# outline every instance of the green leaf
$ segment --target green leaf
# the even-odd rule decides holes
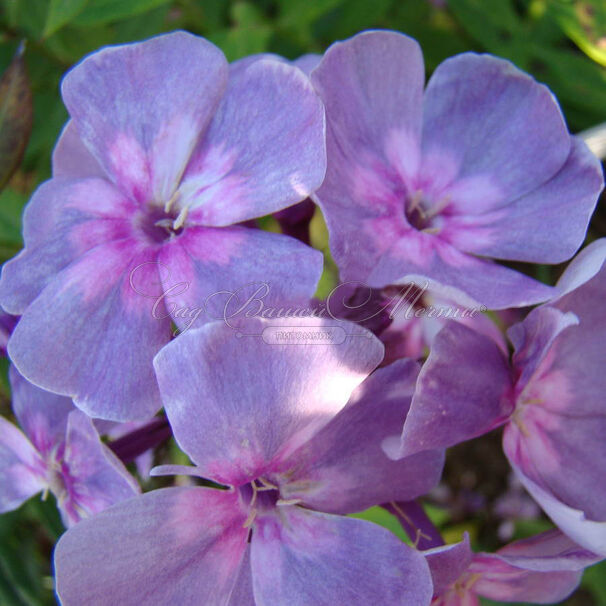
[[[562,0],[554,0],[546,5],[548,10],[554,17],[566,35],[590,58],[601,65],[606,67],[606,6],[602,0],[587,0],[571,2]]]
[[[372,522],[384,527],[389,530],[403,541],[409,544],[412,543],[406,534],[397,518],[386,510],[379,506],[376,506],[359,513],[349,514],[349,517],[360,519]]]
[[[42,35],[48,13],[49,0],[3,0],[3,6],[11,28],[23,31],[29,37],[35,39],[39,39]]]
[[[31,90],[23,55],[25,45],[21,45],[16,55],[0,80],[0,190],[4,187],[20,164],[31,132],[33,116]]]
[[[280,0],[280,25],[285,26],[295,25],[299,26],[311,23],[327,13],[344,2],[344,0],[318,0],[311,2],[308,0]]]
[[[51,0],[43,33],[43,37],[47,38],[74,19],[85,7],[89,0]]]
[[[86,26],[104,24],[125,19],[145,13],[164,4],[168,4],[171,0],[89,0],[85,9],[74,19],[73,24]]]
[[[247,55],[261,53],[266,51],[273,31],[262,12],[250,2],[237,2],[232,6],[231,15],[235,27],[209,35],[209,39],[223,50],[228,60],[232,61]]]

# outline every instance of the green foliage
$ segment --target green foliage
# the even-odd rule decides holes
[[[23,38],[27,41],[25,56],[33,100],[33,129],[29,141],[25,107],[15,103],[16,95],[0,85],[0,138],[5,141],[11,132],[16,142],[9,151],[1,151],[0,184],[3,171],[13,172],[27,143],[23,163],[0,194],[0,262],[14,255],[21,246],[21,210],[34,188],[49,176],[52,149],[67,116],[59,94],[60,79],[72,65],[101,46],[135,41],[177,29],[185,29],[210,38],[233,60],[252,53],[273,52],[292,58],[311,52],[321,53],[333,42],[369,28],[395,29],[415,37],[423,48],[428,74],[445,58],[464,51],[489,52],[509,59],[549,86],[559,100],[571,130],[577,131],[606,121],[606,3],[600,0],[395,0],[0,0],[0,72],[6,72]],[[62,529],[53,501],[32,500],[18,511],[0,516],[0,604],[10,606],[54,604],[50,563],[52,545]],[[580,593],[566,604],[606,605],[606,564],[588,570]],[[429,509],[429,516],[454,541],[467,529],[479,549],[483,545],[475,540],[478,523],[472,520],[463,524],[449,520],[445,510]],[[396,519],[379,507],[359,515],[387,527],[403,536]],[[327,234],[319,212],[311,228],[315,247],[328,251]],[[329,258],[320,289],[326,295],[336,282],[336,270]],[[518,537],[544,528],[545,522],[518,526]],[[1,382],[0,401],[6,400],[6,381]],[[26,82],[21,74],[21,95]]]

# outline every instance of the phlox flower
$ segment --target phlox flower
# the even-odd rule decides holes
[[[101,441],[91,419],[74,407],[71,399],[41,390],[25,380],[12,366],[10,372],[13,399],[13,411],[24,433],[4,418],[0,416],[0,513],[12,510],[37,493],[50,491],[55,497],[65,525],[70,526],[82,519],[97,513],[109,506],[131,497],[139,492],[138,485],[119,460]]]
[[[599,557],[575,544],[558,530],[551,530],[529,538],[513,542],[493,553],[472,553],[467,534],[460,543],[435,548],[424,552],[431,570],[434,587],[434,599],[431,606],[480,606],[480,596],[499,602],[522,602],[545,604],[560,602],[570,595],[578,586],[585,568],[599,561]]]
[[[304,200],[322,181],[325,170],[324,115],[322,104],[303,71],[282,61],[267,58],[229,67],[221,51],[203,39],[180,31],[139,43],[106,48],[84,59],[63,78],[62,95],[71,117],[53,153],[53,178],[37,189],[24,214],[24,251],[3,267],[0,298],[8,312],[24,314],[9,344],[10,357],[26,378],[46,389],[73,397],[76,405],[91,416],[120,421],[148,419],[162,405],[152,367],[152,358],[172,336],[172,321],[181,329],[220,317],[225,298],[215,293],[244,292],[249,283],[267,282],[273,303],[307,301],[313,294],[322,269],[322,255],[292,238],[238,225]]]
[[[521,483],[565,534],[577,543],[597,554],[606,555],[606,484],[604,480],[604,461],[606,457],[606,406],[604,398],[606,391],[605,355],[606,321],[602,306],[606,296],[606,238],[592,243],[573,260],[557,283],[558,297],[530,312],[525,319],[507,331],[514,350],[511,360],[493,340],[458,323],[449,323],[437,336],[419,380],[400,440],[389,440],[384,443],[391,456],[406,456],[428,449],[445,448],[504,425],[503,449]]]
[[[422,555],[376,524],[342,515],[385,502],[414,499],[435,485],[442,470],[443,452],[431,452],[400,461],[390,461],[381,450],[381,440],[392,434],[406,414],[418,370],[417,363],[405,359],[368,375],[379,363],[384,352],[379,340],[353,324],[304,320],[278,323],[250,320],[248,336],[239,337],[221,322],[187,332],[165,347],[154,360],[166,412],[178,444],[190,457],[196,467],[166,466],[155,469],[156,474],[185,473],[211,479],[228,489],[195,486],[158,489],[118,505],[65,533],[55,551],[57,590],[63,604],[169,604],[244,605],[377,604],[427,605],[432,592],[429,570]],[[332,335],[332,341],[283,344],[276,332],[285,330]]]
[[[490,309],[524,306],[547,300],[553,293],[550,288],[493,260],[556,263],[569,259],[581,245],[603,181],[600,163],[580,139],[569,134],[559,107],[550,91],[504,59],[469,52],[447,59],[434,71],[425,89],[423,56],[415,40],[395,32],[369,30],[330,47],[310,77],[326,106],[328,167],[324,184],[314,195],[327,219],[331,249],[343,281],[357,280],[375,288],[429,280],[431,292],[469,306],[484,305]]]

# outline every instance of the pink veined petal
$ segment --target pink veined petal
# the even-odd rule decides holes
[[[12,398],[12,407],[19,424],[40,454],[48,456],[54,448],[64,441],[68,416],[71,411],[75,410],[72,399],[40,389],[25,379],[13,365],[9,370]]]
[[[428,567],[422,555],[406,545],[386,529],[366,521],[320,513],[286,505],[278,513],[257,519],[253,528],[251,553],[254,593],[258,604],[288,604],[294,606],[345,604],[361,606],[373,603],[408,606],[426,606],[431,599],[432,585]]]
[[[516,271],[488,260],[474,257],[458,250],[437,236],[411,229],[398,235],[398,239],[386,248],[367,277],[368,285],[379,288],[391,284],[404,284],[412,282],[419,284],[428,283],[429,289],[443,297],[470,307],[484,307],[488,309],[501,309],[527,306],[542,302],[557,294],[556,290]]]
[[[548,355],[558,336],[568,329],[574,331],[579,323],[578,317],[572,312],[564,313],[550,306],[540,306],[528,314],[524,321],[513,326],[506,332],[514,348],[512,359],[513,366],[518,372],[516,387],[520,392],[527,384]]]
[[[197,487],[158,489],[115,505],[94,517],[80,522],[62,536],[55,550],[55,568],[58,594],[64,606],[79,606],[84,603],[106,606],[136,606],[143,604],[158,606],[173,604],[196,606],[202,602],[209,606],[224,606],[228,601],[240,573],[247,544],[248,529],[244,527],[245,515],[238,506],[237,495],[232,492]]]
[[[398,229],[405,225],[403,217],[403,195],[400,174],[412,174],[418,169],[424,75],[423,59],[419,46],[413,39],[395,32],[370,31],[360,34],[344,42],[335,43],[325,54],[320,64],[313,72],[311,78],[327,109],[327,172],[322,187],[312,196],[321,208],[330,232],[330,246],[343,280],[365,280],[383,251],[388,249],[399,236]]]
[[[244,323],[244,337],[221,321],[181,334],[155,357],[154,363],[166,412],[177,442],[200,468],[204,475],[222,483],[238,485],[269,471],[320,430],[344,407],[352,391],[378,364],[384,349],[378,340],[356,325],[335,321],[290,319],[266,321],[251,318]],[[293,343],[267,338],[276,333],[293,331],[325,335],[323,342]]]
[[[80,411],[75,410],[68,416],[64,461],[67,466],[69,476],[67,490],[64,501],[59,503],[65,520],[71,525],[83,518],[94,515],[114,504],[132,497],[140,491],[139,486],[120,461],[107,446],[102,443],[91,419]]]
[[[533,371],[519,395],[514,421],[504,433],[504,445],[507,455],[523,474],[567,507],[584,513],[588,520],[606,522],[604,475],[602,462],[606,456],[606,445],[603,438],[606,426],[603,395],[606,384],[604,373],[604,341],[606,337],[606,323],[600,302],[606,297],[606,271],[602,269],[590,279],[555,302],[556,307],[544,306],[532,312],[522,324],[514,328],[519,339],[514,360],[519,365],[524,362],[521,380],[526,371]],[[574,318],[578,325],[560,330],[568,317]]]
[[[32,496],[46,487],[44,476],[45,472],[45,466],[42,460],[28,439],[12,424],[4,418],[0,416],[0,513],[15,509]]]
[[[75,125],[72,120],[68,120],[63,129],[54,149],[52,157],[52,171],[53,177],[69,177],[73,178],[92,177],[106,178],[106,174],[95,158],[89,151],[82,141]]]
[[[308,308],[322,271],[322,254],[291,238],[255,229],[235,226],[227,228],[189,227],[182,235],[167,244],[161,251],[158,258],[164,293],[162,307],[182,331],[197,327],[207,322],[220,319],[239,320],[249,314],[260,316],[272,309]]]
[[[558,529],[553,529],[534,536],[513,542],[498,550],[495,555],[509,564],[522,567],[528,570],[545,571],[580,571],[597,562],[599,557],[576,544]]]
[[[185,32],[173,32],[143,42],[106,48],[87,57],[67,74],[62,85],[63,98],[83,142],[114,182],[126,193],[142,204],[151,200],[167,203],[174,193],[195,145],[211,119],[227,83],[227,63],[221,51],[206,40]]]
[[[43,183],[35,192],[24,213],[24,233],[25,249],[18,255],[3,266],[0,287],[0,297],[3,307],[12,313],[21,314],[53,279],[62,270],[85,253],[98,245],[128,237],[132,234],[132,217],[135,205],[109,182],[99,178],[75,179],[60,177]]]
[[[130,279],[133,270],[141,266],[155,272],[155,252],[147,250],[136,241],[124,240],[97,247],[61,272],[25,312],[9,343],[10,357],[23,375],[38,386],[73,397],[74,403],[89,415],[114,420],[148,419],[161,405],[151,362],[154,355],[170,338],[171,327],[168,320],[159,320],[152,315],[153,301],[135,291]]]
[[[383,441],[391,435],[399,434],[409,408],[418,372],[418,365],[410,360],[399,360],[391,365],[374,371],[353,393],[346,407],[310,440],[284,462],[284,482],[280,482],[282,499],[299,499],[308,507],[329,513],[350,513],[386,502],[412,500],[431,490],[438,482],[442,471],[444,456],[442,451],[430,451],[397,461],[390,460],[381,448]]]
[[[269,59],[259,59],[242,68],[231,71],[227,91],[206,133],[193,155],[180,187],[180,205],[189,207],[188,223],[210,226],[226,226],[280,210],[304,199],[321,185],[326,169],[324,134],[324,110],[307,77],[298,69],[286,63]]]
[[[461,250],[488,257],[539,263],[559,263],[571,257],[583,242],[589,221],[603,186],[603,174],[599,160],[590,152],[582,140],[573,136],[570,155],[560,170],[544,184],[508,204],[484,214],[449,217],[445,230],[451,243]],[[568,217],[565,222],[560,219],[564,216]]]
[[[585,551],[557,530],[552,530],[521,541],[517,541],[506,546],[495,553],[480,553],[475,555],[469,569],[470,574],[479,576],[472,589],[481,596],[500,601],[520,601],[536,603],[552,603],[561,601],[571,594],[578,585],[585,567],[598,561],[598,557]]]

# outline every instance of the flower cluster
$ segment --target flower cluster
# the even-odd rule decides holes
[[[219,48],[185,31],[98,51],[73,68],[63,79],[62,94],[70,117],[54,150],[52,178],[37,189],[24,213],[24,251],[3,266],[0,288],[16,423],[0,417],[0,511],[9,511],[40,491],[54,493],[67,528],[53,552],[57,595],[63,605],[205,604],[211,606],[359,605],[456,606],[479,604],[479,599],[551,603],[565,598],[577,587],[584,568],[606,557],[606,374],[606,317],[600,309],[606,294],[606,239],[590,243],[570,263],[554,287],[536,281],[507,262],[555,264],[569,260],[582,245],[603,183],[601,165],[580,139],[570,134],[551,91],[503,59],[468,52],[443,62],[425,85],[423,57],[417,42],[397,32],[369,31],[293,62],[274,55],[251,56],[229,65]],[[446,448],[502,427],[504,452],[517,478],[555,525],[553,529],[487,553],[472,553],[468,536],[447,545],[418,502],[440,482]],[[192,465],[161,461],[149,474],[181,477],[177,485],[143,492],[126,465],[136,460],[141,477],[149,470],[154,447],[171,435]],[[322,254],[310,246],[309,222],[321,210],[341,281],[325,300],[314,298],[322,271]],[[409,545],[380,525],[349,515],[379,505],[396,515],[412,539]],[[261,228],[272,214],[281,232]]]

